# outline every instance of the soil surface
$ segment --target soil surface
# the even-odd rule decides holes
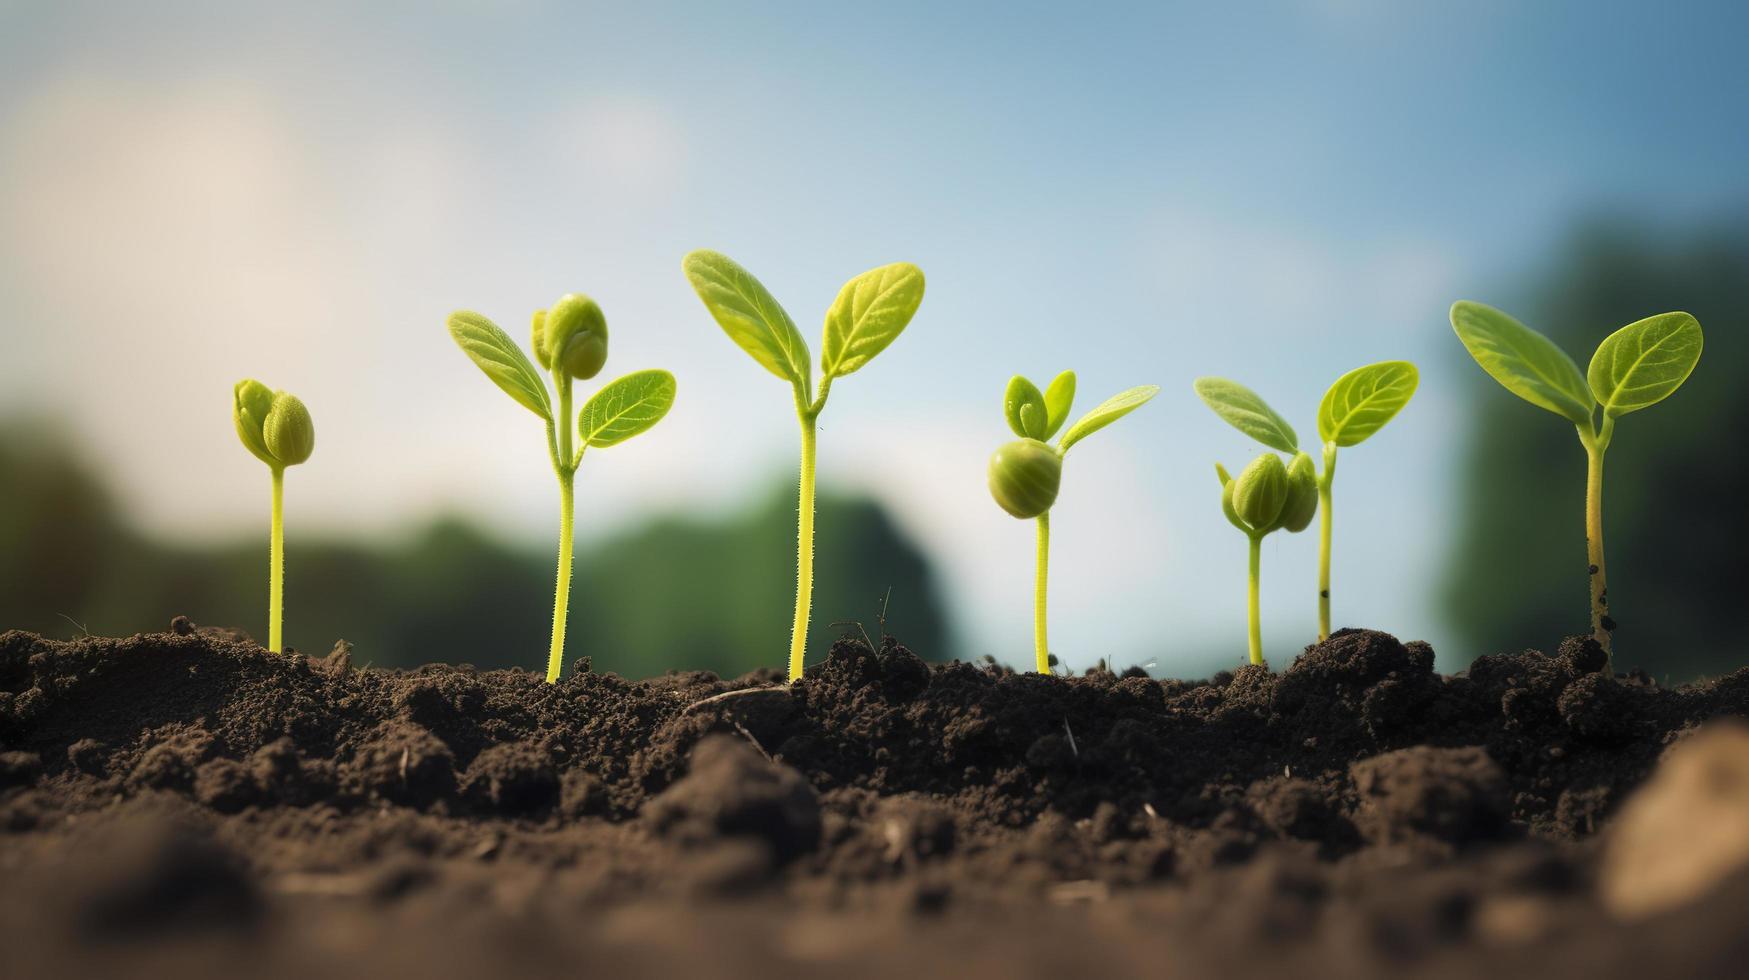
[[[635,682],[590,672],[586,661],[556,686],[531,673],[437,666],[396,673],[355,667],[344,644],[325,658],[268,654],[243,635],[177,621],[168,633],[59,642],[16,631],[0,635],[0,968],[6,978],[171,972],[189,976],[601,974],[631,976],[1224,976],[1739,976],[1749,957],[1749,849],[1742,739],[1727,719],[1749,717],[1749,672],[1671,690],[1640,674],[1611,675],[1595,644],[1573,638],[1557,653],[1482,657],[1461,675],[1436,675],[1431,648],[1372,631],[1342,631],[1277,672],[1249,666],[1196,683],[1098,671],[1064,679],[967,664],[929,665],[897,642],[842,641],[795,686],[768,672],[730,681],[694,672]]]

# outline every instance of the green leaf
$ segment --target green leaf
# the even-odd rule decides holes
[[[1681,312],[1669,312],[1644,319],[1617,330],[1600,344],[1589,366],[1588,375],[1590,389],[1609,417],[1617,417],[1649,406],[1666,398],[1681,386],[1695,367],[1702,352],[1703,338],[1701,327],[1692,315]]]
[[[1045,400],[1033,383],[1023,376],[1016,375],[1009,381],[1004,398],[1004,412],[1011,429],[1017,436],[1042,440],[1048,437],[1045,433],[1048,415]]]
[[[272,407],[274,395],[272,389],[253,379],[246,379],[233,386],[233,417],[236,430],[240,440],[253,455],[270,466],[279,466],[278,462],[266,445],[263,437],[265,421]]]
[[[1285,452],[1298,452],[1297,434],[1289,424],[1252,390],[1225,378],[1205,377],[1195,380],[1194,388],[1201,400],[1219,416],[1240,431],[1266,446]]]
[[[662,419],[672,406],[676,391],[676,380],[669,371],[652,369],[634,372],[610,382],[598,391],[586,402],[579,415],[579,430],[586,446],[599,448],[615,445],[649,429]]]
[[[1061,440],[1059,451],[1065,453],[1073,445],[1090,434],[1108,425],[1144,404],[1158,393],[1159,386],[1146,385],[1132,388],[1110,398],[1084,415],[1069,428]]]
[[[852,279],[843,286],[825,319],[822,370],[829,378],[847,375],[860,368],[894,341],[910,321],[922,302],[925,286],[923,272],[911,263],[894,263],[871,270]]]
[[[811,375],[810,354],[805,341],[786,311],[753,275],[726,256],[710,250],[697,250],[687,255],[682,263],[685,275],[713,317],[728,336],[767,370],[806,389]]]
[[[1418,387],[1418,369],[1407,361],[1388,361],[1365,366],[1346,373],[1327,390],[1318,410],[1318,431],[1322,441],[1344,447],[1354,446],[1366,440],[1391,420],[1410,400]]]
[[[1044,400],[1047,410],[1047,422],[1043,439],[1048,439],[1060,429],[1066,420],[1074,398],[1076,386],[1076,375],[1071,371],[1063,371],[1053,379],[1045,391]]]
[[[532,364],[506,333],[483,315],[470,311],[457,311],[448,317],[448,329],[455,342],[498,387],[522,405],[544,419],[552,419],[549,397],[545,384]]]
[[[1553,342],[1497,309],[1478,303],[1460,300],[1451,307],[1450,317],[1454,330],[1477,363],[1503,386],[1525,400],[1583,426],[1592,423],[1593,395],[1574,361]]]

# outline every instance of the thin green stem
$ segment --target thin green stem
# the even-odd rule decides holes
[[[789,660],[788,675],[791,682],[801,678],[803,673],[813,582],[813,554],[816,466],[816,435],[817,407],[800,410],[801,434],[801,456],[798,501],[797,592]]]
[[[272,472],[272,486],[270,552],[269,651],[277,653],[282,651],[284,559],[283,484],[284,467],[273,467]]]
[[[1260,548],[1263,536],[1258,534],[1249,535],[1248,612],[1248,635],[1250,662],[1260,666],[1263,662],[1260,623],[1260,604],[1259,595],[1260,573]]]
[[[555,471],[559,479],[561,495],[560,534],[551,643],[546,678],[547,683],[555,683],[562,670],[568,606],[568,595],[573,563],[574,515],[574,482],[576,463],[572,456],[572,434],[575,423],[571,418],[572,393],[570,378],[555,370],[555,381],[558,392],[558,408],[556,422],[556,441],[550,441]]]
[[[1324,468],[1318,479],[1320,519],[1319,574],[1319,628],[1318,637],[1319,643],[1327,640],[1331,631],[1331,566],[1333,507],[1333,481],[1337,455],[1337,446],[1333,443],[1325,443],[1323,455]]]
[[[560,675],[562,668],[568,606],[568,595],[573,563],[574,509],[574,475],[568,474],[560,479],[561,499],[560,537],[556,577],[552,635],[546,677],[548,683],[555,683]]]
[[[1049,511],[1037,517],[1037,545],[1034,618],[1036,670],[1042,674],[1050,674],[1050,667],[1047,634],[1047,593],[1050,529]]]
[[[1613,431],[1614,420],[1606,415],[1601,432],[1594,436],[1584,428],[1580,428],[1580,437],[1587,451],[1588,465],[1586,504],[1586,531],[1589,571],[1591,621],[1593,637],[1608,657],[1612,657],[1612,634],[1615,624],[1609,613],[1604,548],[1602,502],[1604,456]]]

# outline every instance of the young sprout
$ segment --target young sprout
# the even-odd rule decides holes
[[[233,393],[233,417],[236,430],[244,446],[255,456],[270,467],[272,488],[271,505],[269,608],[269,651],[282,652],[283,589],[284,569],[283,479],[285,467],[305,462],[313,452],[314,440],[313,422],[307,409],[299,399],[283,391],[274,391],[252,378],[236,383]]]
[[[446,324],[454,341],[501,390],[545,421],[549,456],[560,486],[560,534],[551,643],[545,679],[556,682],[562,667],[574,532],[574,477],[586,449],[611,447],[653,427],[671,408],[676,390],[675,376],[664,370],[639,370],[606,384],[587,400],[573,423],[573,380],[590,380],[602,370],[607,354],[608,330],[602,310],[592,299],[580,294],[565,294],[549,309],[533,313],[530,342],[540,368],[550,372],[557,395],[556,414],[545,381],[507,334],[482,314],[462,310],[451,314]]]
[[[1063,426],[1074,398],[1076,383],[1074,372],[1064,371],[1042,393],[1030,380],[1018,375],[1011,379],[1005,392],[1004,412],[1010,428],[1019,438],[1000,447],[991,457],[988,469],[988,484],[995,501],[1013,517],[1036,520],[1037,538],[1034,603],[1035,662],[1038,673],[1050,673],[1047,633],[1047,590],[1050,529],[1049,510],[1058,496],[1064,455],[1076,442],[1147,403],[1160,389],[1156,386],[1140,386],[1124,391],[1099,405],[1070,426],[1054,449],[1046,442]]]
[[[811,603],[816,452],[816,425],[834,379],[855,372],[892,343],[909,323],[923,299],[925,284],[922,271],[910,263],[895,263],[870,270],[846,282],[825,317],[819,389],[810,395],[812,354],[787,312],[753,275],[722,253],[698,249],[683,259],[683,271],[707,309],[728,336],[764,368],[790,384],[801,429],[797,562],[797,592],[788,667],[791,682],[802,676]]]
[[[1612,652],[1611,633],[1616,625],[1610,614],[1605,573],[1602,512],[1603,463],[1618,417],[1662,401],[1680,387],[1696,366],[1704,345],[1701,327],[1693,316],[1682,312],[1663,313],[1629,324],[1605,338],[1595,351],[1586,374],[1581,375],[1575,362],[1553,342],[1495,308],[1462,300],[1451,307],[1450,318],[1456,334],[1481,367],[1508,390],[1531,403],[1572,421],[1588,457],[1586,520],[1593,637],[1607,655]]]
[[[1263,665],[1260,623],[1260,551],[1263,538],[1279,528],[1296,534],[1307,526],[1319,505],[1319,484],[1311,458],[1302,452],[1296,452],[1291,464],[1284,465],[1274,452],[1262,454],[1244,468],[1235,480],[1221,464],[1216,464],[1217,475],[1222,485],[1222,509],[1229,522],[1247,535],[1249,543],[1248,578],[1248,640],[1250,663]]]
[[[1317,420],[1324,465],[1317,478],[1321,508],[1318,585],[1318,641],[1327,639],[1331,630],[1331,556],[1333,512],[1333,485],[1338,449],[1360,444],[1389,422],[1412,398],[1418,386],[1418,370],[1411,362],[1385,361],[1358,368],[1341,376],[1325,393],[1319,407]],[[1299,453],[1297,435],[1291,426],[1251,389],[1227,379],[1207,377],[1195,381],[1196,394],[1222,419],[1264,445],[1283,452]]]

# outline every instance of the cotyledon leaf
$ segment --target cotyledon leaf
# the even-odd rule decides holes
[[[687,255],[682,263],[685,275],[713,317],[728,336],[767,370],[806,389],[811,373],[810,354],[805,341],[786,311],[752,274],[723,254],[708,250],[697,250]]]
[[[1059,452],[1066,453],[1070,447],[1088,435],[1110,424],[1144,404],[1158,393],[1159,387],[1153,384],[1131,388],[1108,399],[1081,417],[1065,432],[1060,442]]]
[[[241,441],[250,452],[269,466],[278,466],[278,462],[263,440],[265,420],[272,407],[273,391],[258,381],[251,379],[246,379],[234,385],[233,398],[233,416],[236,430]]]
[[[1195,380],[1194,388],[1201,400],[1221,418],[1240,431],[1268,447],[1289,453],[1298,451],[1297,434],[1289,424],[1252,390],[1236,382],[1223,378],[1205,377]]]
[[[672,406],[676,391],[676,380],[670,372],[656,369],[633,372],[607,384],[587,401],[579,414],[579,430],[586,445],[590,447],[605,447],[614,445],[649,429],[662,419]]]
[[[1667,397],[1683,384],[1695,367],[1702,352],[1703,337],[1700,325],[1692,315],[1682,312],[1672,312],[1652,316],[1624,327],[1607,337],[1599,346],[1588,368],[1588,382],[1593,394],[1609,416],[1616,417],[1650,406]]]
[[[1035,385],[1024,376],[1016,375],[1011,378],[1004,395],[1004,414],[1013,432],[1022,438],[1044,439],[1048,416],[1045,400]]]
[[[1370,437],[1386,424],[1410,401],[1418,387],[1418,370],[1412,363],[1404,361],[1386,361],[1365,366],[1344,374],[1326,392],[1318,410],[1318,429],[1321,440],[1345,447],[1356,445]]]
[[[916,265],[901,262],[887,265],[860,274],[845,284],[826,315],[821,366],[828,377],[844,376],[856,371],[893,342],[914,316],[924,296],[925,282],[922,271]]]
[[[1593,394],[1573,360],[1553,342],[1503,312],[1480,303],[1460,300],[1452,306],[1449,316],[1455,332],[1479,365],[1501,385],[1530,403],[1584,426],[1592,423]]]
[[[1044,400],[1047,410],[1047,421],[1043,438],[1048,439],[1058,431],[1066,421],[1074,398],[1076,386],[1076,377],[1073,371],[1062,371],[1050,382],[1044,393]]]
[[[483,315],[470,311],[457,311],[449,316],[447,323],[451,336],[467,356],[502,390],[538,416],[550,420],[552,416],[547,388],[533,365],[506,333]]]

